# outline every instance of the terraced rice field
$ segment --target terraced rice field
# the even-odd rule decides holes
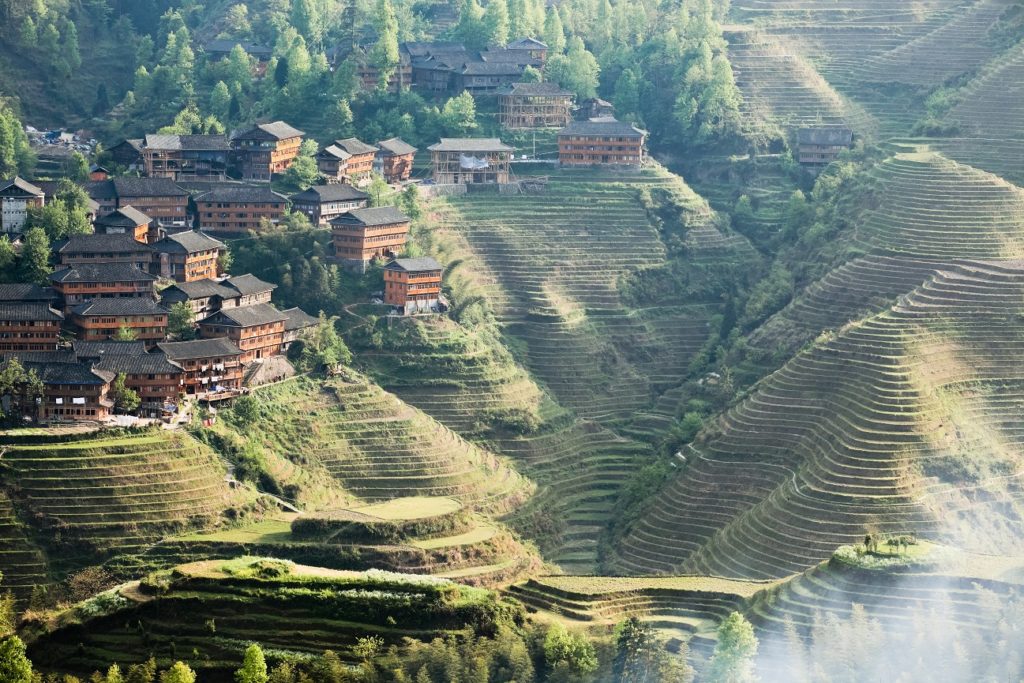
[[[224,522],[223,513],[231,508],[237,514],[256,500],[253,491],[230,488],[225,480],[225,468],[211,450],[186,435],[157,430],[121,436],[84,435],[63,440],[47,440],[46,436],[4,446],[5,488],[14,506],[6,518],[11,521],[14,515],[30,525],[32,534],[65,557],[74,557],[79,564],[114,554],[133,554],[165,536],[189,528],[206,529]],[[18,556],[22,562],[36,556],[27,542]],[[0,566],[6,576],[19,577],[18,564]],[[23,581],[35,576],[37,569],[29,569]]]
[[[964,134],[986,138],[1011,139],[1019,140],[1024,129],[1024,115],[1019,104],[1024,98],[1024,43],[1013,48],[991,63],[961,92],[961,102],[948,113],[948,120],[958,122]]]
[[[1024,337],[1017,326],[1006,324],[1021,314],[1024,297],[1024,266],[1019,262],[966,262],[945,267],[891,309],[849,327],[801,354],[759,385],[756,392],[724,416],[689,453],[687,467],[658,498],[620,547],[618,565],[624,572],[681,572],[750,578],[773,578],[797,572],[830,556],[834,548],[871,530],[910,531],[969,549],[1012,548],[1019,537],[1021,432],[1013,416],[1020,407],[1021,369],[1017,360],[1024,351]]]

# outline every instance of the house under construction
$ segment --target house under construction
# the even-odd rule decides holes
[[[498,138],[442,138],[439,142],[429,147],[432,157],[434,181],[440,185],[478,184],[508,184],[510,179],[513,148],[503,143]]]

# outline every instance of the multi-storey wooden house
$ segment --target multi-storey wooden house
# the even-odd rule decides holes
[[[191,282],[216,277],[218,273],[218,258],[225,245],[221,242],[199,231],[194,230],[170,234],[152,245],[154,252],[154,272],[163,278],[168,278],[180,282]]]
[[[245,364],[279,354],[282,349],[286,316],[271,304],[256,304],[249,306],[220,310],[199,323],[200,333],[204,339],[227,338],[243,352],[242,363]]]
[[[842,152],[848,150],[853,144],[853,132],[850,128],[843,126],[819,126],[803,128],[797,131],[798,157],[799,163],[813,167],[822,167],[831,163],[837,159]]]
[[[85,264],[119,263],[132,264],[143,270],[149,270],[153,259],[154,249],[147,244],[137,241],[132,234],[86,234],[72,236],[55,247],[55,251],[61,265],[70,266]]]
[[[17,352],[37,352],[56,351],[59,343],[63,316],[51,306],[49,302],[16,301],[12,302],[0,302],[0,353]]]
[[[242,179],[268,181],[276,174],[282,173],[290,167],[292,162],[299,154],[304,133],[281,121],[271,123],[259,124],[240,134],[231,140],[232,162]]]
[[[283,216],[287,207],[287,197],[274,191],[268,186],[223,186],[198,195],[194,199],[200,229],[217,234],[243,235],[251,231],[258,232],[265,222],[275,226]]]
[[[113,235],[129,235],[139,242],[146,242],[153,219],[142,212],[129,205],[117,209],[110,213],[95,219],[93,223],[96,234]]]
[[[314,226],[327,226],[331,220],[353,209],[363,208],[368,205],[369,198],[368,194],[347,184],[339,183],[311,187],[304,191],[293,195],[289,198],[293,211],[305,214]]]
[[[384,177],[388,183],[397,183],[407,181],[411,175],[417,149],[399,138],[395,137],[377,143],[378,152],[375,159],[374,170]]]
[[[432,154],[433,176],[436,184],[508,184],[510,175],[513,149],[496,138],[442,138],[439,142],[428,147]]]
[[[123,263],[104,263],[100,264],[79,264],[63,268],[51,274],[49,278],[51,284],[63,300],[65,314],[78,304],[96,299],[119,298],[154,298],[154,283],[157,278],[133,264]]]
[[[395,207],[376,207],[378,208],[355,209],[332,220],[331,224],[335,255],[345,266],[362,271],[374,258],[390,258],[396,256],[404,250],[411,224],[410,219]]]
[[[225,178],[231,146],[226,135],[173,135],[158,134],[145,136],[141,151],[146,176],[167,178],[175,181],[190,178],[214,180]]]
[[[164,342],[158,345],[158,350],[164,354],[167,358],[183,368],[182,389],[184,394],[200,397],[207,397],[225,392],[233,392],[241,389],[243,376],[242,363],[243,352],[228,338],[216,338],[177,342]]]
[[[115,338],[121,328],[127,328],[133,333],[136,339],[152,346],[165,338],[168,324],[168,311],[156,303],[152,298],[135,297],[133,298],[118,298],[96,299],[76,305],[71,310],[70,320],[77,330],[77,338],[86,341],[101,341]]]
[[[539,83],[515,83],[499,93],[499,120],[506,129],[514,129],[556,127],[561,128],[569,124],[572,119],[571,111],[572,105],[572,93],[551,82]]]
[[[347,138],[334,141],[333,146],[349,155],[345,161],[343,176],[339,180],[353,184],[357,184],[363,179],[367,178],[372,173],[375,156],[378,150],[375,146],[367,144],[355,138]]]
[[[401,308],[404,314],[408,314],[420,311],[429,312],[437,307],[440,295],[443,268],[435,259],[429,257],[397,259],[384,266],[384,300],[386,304]]]
[[[643,164],[646,133],[631,124],[611,118],[600,118],[584,121],[574,121],[558,132],[559,164],[563,166],[611,166],[639,168]]]

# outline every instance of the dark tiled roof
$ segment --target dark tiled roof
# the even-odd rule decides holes
[[[229,141],[226,135],[158,135],[147,135],[145,139],[145,147],[151,149],[178,151],[228,151],[230,147]]]
[[[557,83],[549,82],[542,82],[538,83],[514,83],[500,94],[506,95],[527,96],[564,97],[572,97],[572,93],[560,87]]]
[[[472,152],[476,153],[485,152],[495,152],[506,151],[511,152],[514,148],[504,144],[497,138],[441,138],[439,142],[427,148],[432,151],[457,152]]]
[[[127,316],[167,314],[167,310],[148,297],[119,297],[117,298],[99,298],[74,306],[71,311],[77,316]]]
[[[622,122],[610,117],[591,119],[584,121],[574,121],[558,132],[559,136],[577,135],[584,136],[606,136],[642,138],[647,134],[626,121]]]
[[[396,259],[385,265],[385,268],[391,270],[399,270],[409,272],[419,272],[438,271],[442,270],[442,266],[434,259],[430,257],[417,257],[419,258]]]
[[[6,362],[15,358],[19,360],[23,365],[29,363],[77,363],[78,359],[75,353],[69,349],[55,349],[51,351],[26,351],[0,352],[0,363]]]
[[[155,276],[143,271],[133,264],[123,263],[101,263],[99,264],[79,264],[62,269],[49,275],[51,281],[64,283],[71,282],[97,283],[102,282],[151,282],[157,280]]]
[[[40,362],[30,361],[24,363],[25,368],[36,372],[45,385],[101,385],[111,382],[116,374],[106,371],[93,369],[90,364],[79,362]]]
[[[370,226],[385,225],[410,221],[411,220],[395,207],[391,206],[381,207],[354,209],[332,220],[331,224],[348,225],[359,225]]]
[[[204,279],[196,281],[176,284],[161,291],[162,298],[173,300],[184,298],[188,300],[219,296],[223,298],[232,298],[239,295],[237,291],[218,282],[210,279]],[[179,292],[185,296],[181,297],[175,296],[175,292]]]
[[[251,274],[244,274],[228,278],[223,282],[243,295],[250,295],[275,290],[278,285],[263,281]]]
[[[344,150],[334,145],[330,145],[321,150],[317,155],[318,158],[327,157],[331,157],[342,160],[348,160],[352,155]]]
[[[223,249],[225,244],[199,231],[190,230],[178,233],[170,234],[153,245],[157,253],[184,253],[188,254],[215,249]]]
[[[528,37],[523,37],[509,43],[506,47],[513,50],[522,49],[536,50],[537,49],[545,49],[549,48],[546,44],[534,38]]]
[[[466,49],[463,44],[452,42],[422,42],[411,41],[402,43],[401,50],[413,57],[425,57],[433,54],[448,53],[465,53]]]
[[[41,196],[44,194],[43,190],[19,177],[0,180],[0,193],[8,196],[17,195],[26,195]]]
[[[75,356],[82,359],[97,359],[105,356],[120,355],[140,355],[146,353],[146,346],[144,341],[116,341],[112,340],[96,341],[85,341],[77,340],[72,343]]]
[[[143,197],[159,196],[164,197],[185,197],[189,194],[168,178],[142,178],[122,177],[111,180],[118,198]]]
[[[153,219],[142,212],[129,205],[126,205],[105,216],[95,219],[94,224],[98,226],[136,226],[151,223]]]
[[[293,331],[308,328],[318,324],[319,318],[310,315],[296,307],[281,311],[287,318],[285,322],[285,331]]]
[[[287,198],[283,195],[272,190],[267,186],[222,186],[203,193],[195,197],[195,201],[200,202],[227,203],[265,203],[286,202]]]
[[[351,155],[375,154],[378,151],[376,147],[363,142],[354,137],[335,141],[334,145]]]
[[[0,284],[0,302],[51,302],[58,298],[56,291],[49,287],[43,287],[34,283],[11,283],[9,284]]]
[[[278,121],[270,123],[258,124],[239,135],[236,139],[259,138],[266,136],[279,140],[294,138],[303,136],[304,132],[297,129],[282,121]]]
[[[516,65],[523,68],[528,65],[540,65],[539,60],[531,56],[530,53],[524,50],[515,50],[500,48],[490,48],[479,53],[480,61],[489,64],[497,64]]]
[[[225,356],[241,356],[242,352],[234,343],[224,337],[214,339],[200,339],[191,341],[158,343],[157,348],[173,360],[184,360],[202,358],[209,358]]]
[[[798,144],[818,145],[829,146],[851,146],[853,138],[853,131],[849,128],[837,126],[823,126],[821,127],[811,127],[798,130]]]
[[[0,302],[0,321],[58,321],[63,319],[62,315],[51,308],[48,303],[36,302]]]
[[[95,363],[93,367],[98,370],[114,373],[123,373],[127,375],[148,374],[183,374],[185,370],[162,353],[144,353],[136,355],[115,355],[105,356]]]
[[[514,76],[521,75],[525,66],[513,61],[471,61],[463,65],[458,71],[463,75]]]
[[[83,184],[85,190],[89,197],[95,200],[105,200],[103,199],[113,200],[117,198],[117,192],[113,180],[101,180],[97,181],[90,181]]]
[[[311,187],[304,191],[293,195],[289,198],[293,203],[300,202],[356,201],[368,199],[368,194],[348,184],[339,183],[334,184]]]
[[[201,325],[209,323],[243,327],[248,327],[287,320],[286,316],[273,305],[263,303],[220,311],[201,323]]]
[[[221,53],[226,54],[231,52],[236,45],[240,45],[247,54],[260,57],[263,56],[270,57],[273,51],[271,47],[264,45],[245,41],[229,39],[216,39],[206,43],[204,48],[207,53]]]
[[[99,234],[75,235],[69,238],[55,250],[62,255],[115,253],[120,254],[151,253],[154,249],[146,244],[136,241],[132,235],[126,234]]]
[[[389,155],[398,156],[413,154],[418,150],[416,148],[399,138],[395,137],[377,143],[377,146],[384,157]]]

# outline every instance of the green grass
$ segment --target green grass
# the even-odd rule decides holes
[[[462,504],[452,498],[420,497],[410,497],[406,498],[398,498],[376,504],[351,508],[356,512],[387,520],[412,520],[452,514],[462,509]]]

